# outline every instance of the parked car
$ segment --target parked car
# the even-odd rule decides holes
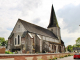
[[[73,57],[75,59],[80,59],[80,54],[79,53],[75,53]]]

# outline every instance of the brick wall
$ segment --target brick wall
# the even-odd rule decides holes
[[[0,45],[0,54],[5,54],[5,48],[3,46],[2,49]]]
[[[66,56],[64,55],[73,54],[75,53],[55,53],[57,54],[53,53],[46,53],[44,54],[0,54],[0,60],[41,60],[39,59],[47,60],[51,59],[55,57]]]

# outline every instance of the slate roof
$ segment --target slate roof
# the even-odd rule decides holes
[[[55,13],[53,6],[52,4],[51,14],[50,18],[50,22],[48,26],[48,28],[53,27],[59,27],[57,20]]]
[[[48,42],[52,44],[56,44],[60,45],[60,43],[50,42]],[[64,45],[64,43],[61,39],[61,44]]]
[[[64,43],[61,39],[61,44],[65,45],[64,44]]]
[[[13,33],[12,32],[8,38],[9,39],[15,34]]]
[[[27,33],[27,31],[24,31],[21,37],[25,37]]]
[[[46,36],[52,37],[58,39],[57,36],[54,36],[56,35],[49,30],[44,28],[31,23],[25,21],[21,19],[18,19],[23,25],[26,30],[31,32],[35,33]],[[22,35],[25,35],[25,31],[24,34]]]

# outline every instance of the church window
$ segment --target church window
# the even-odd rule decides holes
[[[15,46],[17,43],[16,44],[17,41],[15,37],[15,39]]]
[[[19,46],[21,42],[21,38],[19,34],[18,36],[14,38],[14,44],[15,46]]]
[[[52,44],[52,48],[53,50],[53,46]]]
[[[18,44],[20,44],[20,36],[18,34]]]

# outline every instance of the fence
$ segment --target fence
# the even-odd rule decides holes
[[[45,53],[43,54],[0,54],[0,60],[48,60],[53,58],[56,57],[58,58],[59,57],[71,54],[72,55],[75,53]]]

